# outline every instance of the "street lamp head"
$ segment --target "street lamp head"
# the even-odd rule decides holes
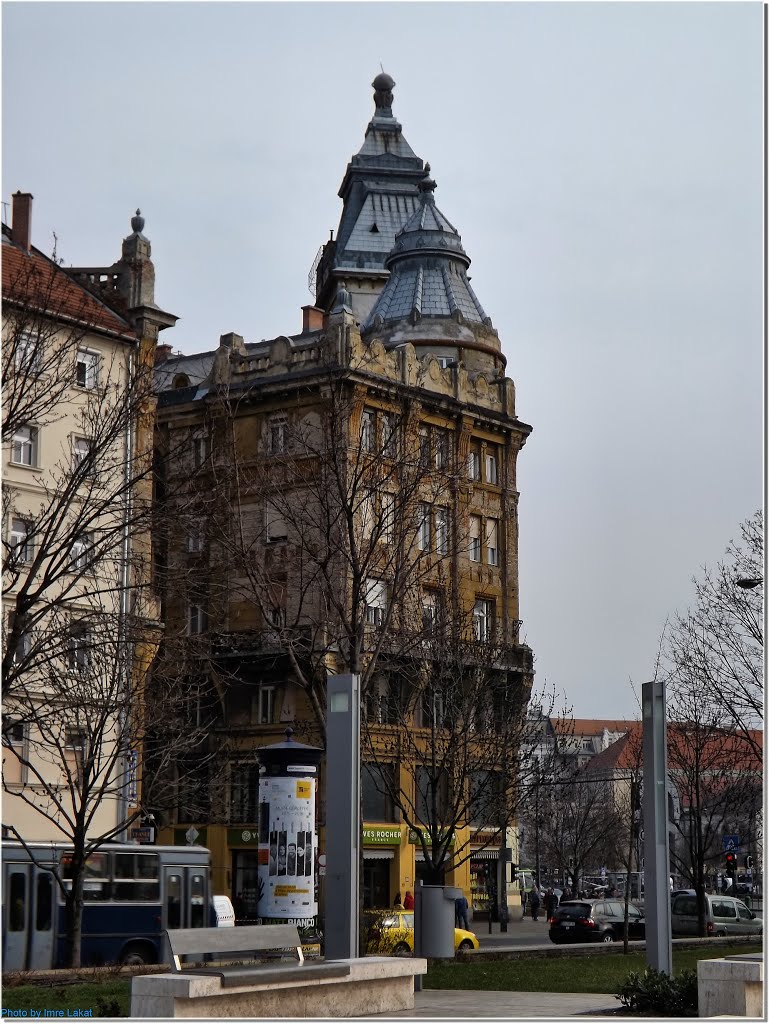
[[[748,590],[753,589],[763,584],[763,578],[742,578],[735,581],[736,585],[742,589]]]

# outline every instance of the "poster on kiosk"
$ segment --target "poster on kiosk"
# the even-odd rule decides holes
[[[260,883],[259,914],[262,920],[283,921],[304,925],[314,925],[318,910],[316,892],[318,851],[315,819],[317,768],[312,755],[317,749],[293,742],[289,735],[287,742],[260,749],[259,810],[259,873]]]

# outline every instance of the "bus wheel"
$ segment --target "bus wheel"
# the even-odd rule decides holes
[[[155,963],[154,951],[147,944],[135,943],[126,947],[123,951],[120,960],[121,964],[127,966],[139,966]]]

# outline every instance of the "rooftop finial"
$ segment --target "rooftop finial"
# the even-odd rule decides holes
[[[419,182],[418,187],[421,197],[424,202],[430,202],[434,201],[433,193],[437,186],[437,183],[429,175],[429,164],[425,165],[426,176]]]
[[[382,70],[376,77],[372,83],[374,91],[374,99],[378,114],[386,116],[392,116],[391,111],[393,97],[392,90],[396,83],[389,75]]]
[[[145,224],[145,219],[141,216],[141,212],[138,207],[135,216],[131,220],[131,226],[134,233],[141,234]]]

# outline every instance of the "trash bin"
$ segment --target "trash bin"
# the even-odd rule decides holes
[[[459,887],[443,886],[417,885],[415,892],[415,955],[423,957],[437,957],[450,958],[454,956],[455,901],[463,894]]]

